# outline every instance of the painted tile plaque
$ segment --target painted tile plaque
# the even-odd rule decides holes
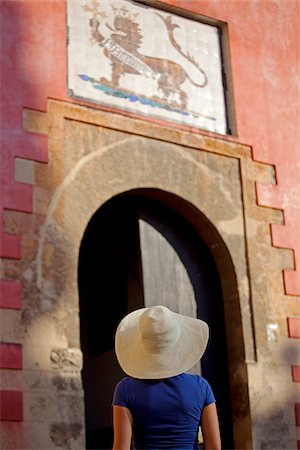
[[[227,129],[226,111],[222,78],[222,65],[218,27],[196,21],[129,0],[68,0],[67,5],[68,37],[68,94],[73,97],[139,114],[215,132],[225,134]]]

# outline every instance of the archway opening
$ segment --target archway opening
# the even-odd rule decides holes
[[[78,275],[80,303],[81,342],[84,361],[82,375],[85,394],[86,426],[86,440],[88,449],[106,449],[112,446],[112,427],[111,400],[114,387],[118,380],[124,375],[119,367],[114,354],[114,333],[119,320],[128,312],[137,308],[149,305],[149,301],[158,304],[166,304],[176,312],[185,303],[184,299],[177,301],[183,289],[177,284],[181,282],[174,277],[173,283],[169,283],[173,268],[165,272],[164,267],[175,266],[174,259],[167,257],[166,245],[157,252],[153,252],[153,241],[161,248],[160,242],[166,242],[174,251],[182,264],[182,271],[186,270],[192,287],[196,314],[209,324],[211,336],[207,350],[201,361],[201,373],[212,385],[217,400],[222,432],[222,444],[224,449],[234,449],[232,394],[228,361],[228,344],[222,284],[215,260],[209,248],[208,240],[217,235],[211,224],[195,208],[173,195],[156,190],[147,189],[127,192],[114,197],[101,206],[91,219],[85,231],[80,250]],[[174,289],[173,305],[170,294],[170,289]],[[156,267],[156,271],[150,271],[152,261]],[[156,231],[158,238],[152,231],[148,232],[148,228]]]

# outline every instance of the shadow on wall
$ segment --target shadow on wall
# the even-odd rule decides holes
[[[297,448],[297,433],[295,408],[292,406],[298,401],[299,395],[299,386],[297,382],[289,384],[292,379],[292,375],[290,370],[290,380],[287,376],[288,370],[281,369],[290,369],[292,362],[299,361],[300,349],[290,343],[287,339],[282,345],[278,357],[282,366],[270,366],[270,374],[264,374],[264,378],[257,379],[257,383],[260,387],[254,398],[257,409],[252,415],[252,427],[257,437],[254,441],[254,448],[264,450],[293,450]],[[292,390],[288,392],[286,386],[291,386]],[[273,345],[280,345],[278,341]]]
[[[1,90],[1,115],[6,118],[2,123],[3,148],[1,154],[1,181],[4,185],[3,206],[19,212],[6,214],[6,228],[9,234],[22,234],[22,246],[21,261],[14,261],[9,258],[19,258],[18,243],[10,235],[10,251],[4,266],[4,278],[8,280],[20,280],[22,287],[22,324],[24,386],[17,388],[24,389],[23,423],[2,421],[1,426],[3,433],[3,446],[8,449],[43,448],[84,448],[84,412],[82,407],[81,364],[81,355],[77,352],[67,348],[64,330],[71,318],[76,318],[76,314],[67,308],[63,312],[59,301],[66,289],[66,261],[70,258],[69,245],[61,229],[53,223],[48,228],[43,248],[44,266],[39,268],[37,260],[38,242],[45,218],[47,203],[52,194],[46,187],[35,186],[33,215],[19,213],[32,213],[32,185],[35,180],[34,168],[28,160],[47,163],[47,136],[24,132],[23,127],[23,108],[46,110],[47,97],[62,98],[65,94],[65,78],[60,75],[64,73],[65,55],[58,56],[61,48],[65,53],[65,2],[56,1],[42,2],[0,1],[1,17],[2,83],[5,88]],[[53,172],[58,170],[53,164],[47,167],[45,184],[49,186]],[[39,269],[44,271],[43,285],[39,286],[37,276]],[[71,329],[68,336],[70,347],[75,347]],[[16,389],[14,383],[15,377],[11,377],[9,385]],[[16,325],[16,336],[20,328]]]
[[[48,251],[53,269],[49,269],[49,276],[53,276],[52,294],[45,298],[37,285],[37,273],[36,252],[40,229],[44,219],[43,212],[47,198],[41,201],[39,188],[35,186],[35,210],[33,215],[24,213],[31,213],[33,209],[33,199],[34,167],[29,161],[47,163],[47,137],[23,131],[23,108],[32,108],[40,111],[46,109],[47,96],[59,98],[59,78],[58,74],[64,63],[64,57],[52,64],[57,50],[56,42],[60,42],[61,33],[65,33],[65,28],[55,30],[57,23],[64,24],[64,2],[44,2],[41,8],[41,2],[1,1],[1,53],[2,63],[1,116],[6,119],[1,122],[2,145],[0,171],[1,188],[3,187],[3,208],[13,211],[5,214],[5,229],[8,234],[4,239],[1,235],[2,254],[6,259],[3,265],[3,279],[22,284],[22,317],[20,325],[18,315],[10,313],[10,318],[17,317],[5,339],[23,343],[23,382],[17,382],[20,378],[12,373],[9,379],[3,377],[3,389],[23,390],[23,403],[14,406],[21,409],[17,416],[24,418],[22,422],[2,420],[1,425],[1,442],[6,449],[49,448],[49,434],[54,445],[62,445],[69,449],[71,440],[78,442],[83,426],[77,418],[84,415],[74,400],[76,389],[81,394],[81,388],[74,374],[74,366],[71,360],[67,363],[69,357],[61,355],[60,361],[50,359],[50,352],[45,344],[51,335],[48,317],[57,306],[55,299],[57,295],[56,286],[64,290],[64,263],[67,250],[60,231],[52,229],[56,238],[48,243]],[[58,373],[60,364],[64,365],[63,358],[65,358],[65,375]],[[22,248],[20,253],[19,238],[21,233]],[[53,373],[48,369],[54,365]],[[8,408],[15,404],[10,402]],[[2,208],[0,217],[2,223]],[[2,311],[5,318],[6,311]]]

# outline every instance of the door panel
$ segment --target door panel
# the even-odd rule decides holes
[[[160,220],[145,213],[138,212],[141,257],[144,292],[144,302],[146,307],[161,304],[171,309],[172,311],[192,317],[197,317],[197,309],[193,287],[187,271],[174,246],[169,242],[168,237],[171,238],[169,227],[163,226]],[[191,372],[200,374],[200,363],[197,363],[191,370]],[[176,235],[172,233],[172,241],[176,241]]]

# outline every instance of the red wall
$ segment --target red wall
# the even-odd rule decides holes
[[[45,137],[27,133],[22,130],[22,116],[24,107],[45,110],[48,97],[62,99],[65,95],[66,90],[65,81],[65,7],[63,1],[1,1],[1,70],[2,76],[1,97],[1,215],[2,208],[28,212],[32,211],[32,186],[14,182],[14,158],[18,157],[47,163],[47,143]],[[20,242],[17,236],[4,235],[2,230],[1,247],[1,256],[11,258],[20,258]],[[4,224],[1,218],[0,227]]]

